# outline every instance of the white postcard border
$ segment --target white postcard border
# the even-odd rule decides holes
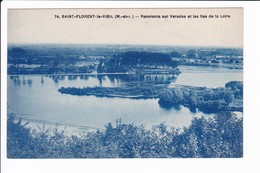
[[[260,119],[258,112],[259,101],[258,100],[260,84],[258,80],[259,68],[259,57],[258,53],[260,42],[260,25],[257,24],[260,18],[259,2],[221,2],[217,1],[211,2],[196,1],[164,2],[149,1],[137,2],[98,1],[86,2],[82,1],[74,2],[61,1],[51,2],[38,2],[4,1],[1,8],[1,59],[1,172],[5,173],[24,172],[29,173],[36,172],[40,173],[73,172],[135,172],[198,172],[202,173],[211,172],[236,172],[240,173],[247,172],[260,172],[260,167],[259,162],[260,144],[259,137],[260,127],[258,123]],[[7,9],[14,8],[145,8],[178,8],[182,7],[189,8],[214,7],[244,7],[244,157],[240,159],[6,159],[6,112],[7,107],[6,103],[7,77],[6,70],[7,58]]]

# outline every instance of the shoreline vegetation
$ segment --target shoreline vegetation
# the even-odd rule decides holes
[[[160,86],[148,86],[120,87],[86,87],[82,88],[70,87],[63,87],[57,90],[61,93],[80,96],[84,96],[109,97],[113,97],[135,99],[150,99],[154,98],[159,99],[158,103],[162,108],[169,109],[173,107],[179,109],[177,108],[181,105],[189,108],[191,112],[201,111],[205,113],[215,113],[221,111],[236,111],[243,112],[243,83],[238,81],[232,81],[225,84],[225,88],[221,87],[217,88],[195,87],[191,86],[179,85],[175,85],[175,87],[171,88]]]
[[[190,126],[181,130],[176,128],[167,126],[163,123],[156,125],[150,130],[146,130],[143,125],[138,126],[133,124],[125,124],[117,119],[115,126],[110,123],[106,124],[104,130],[97,130],[94,132],[90,132],[77,136],[75,135],[67,136],[64,130],[42,128],[40,133],[27,127],[29,122],[23,124],[21,119],[15,122],[15,115],[8,115],[7,128],[7,157],[10,158],[83,158],[239,158],[243,157],[243,117],[239,118],[229,112],[221,112],[210,118],[193,118]]]

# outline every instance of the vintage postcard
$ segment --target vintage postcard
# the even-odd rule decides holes
[[[1,115],[7,117],[7,158],[11,159],[30,158],[148,158],[243,158],[243,8],[119,8],[115,9],[87,8],[75,9],[61,8],[57,9],[39,8],[12,8],[7,11],[8,46],[7,59],[7,115]]]

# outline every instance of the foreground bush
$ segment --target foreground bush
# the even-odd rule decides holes
[[[194,118],[190,126],[183,129],[177,129],[173,127],[168,127],[163,123],[155,126],[150,130],[145,129],[144,126],[139,126],[132,124],[123,124],[118,120],[114,128],[111,122],[107,124],[104,131],[97,130],[96,132],[87,133],[80,136],[68,136],[64,135],[64,131],[45,129],[43,127],[41,132],[36,132],[26,127],[26,124],[22,124],[20,120],[16,122],[13,115],[8,115],[7,144],[7,152],[8,158],[235,158],[243,156],[243,133],[242,118],[238,118],[231,113],[227,112],[223,112],[214,116],[213,118]]]

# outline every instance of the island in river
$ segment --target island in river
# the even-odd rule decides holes
[[[148,86],[125,87],[85,87],[81,88],[71,87],[61,87],[58,91],[63,94],[77,95],[79,96],[86,95],[88,96],[93,95],[97,97],[114,97],[136,99],[159,98],[159,103],[161,107],[168,108],[173,107],[177,107],[181,105],[188,107],[192,112],[196,112],[197,109],[205,113],[214,113],[222,111],[243,111],[243,100],[243,83],[238,81],[232,81],[227,83],[226,83],[225,87],[213,88],[200,87],[196,87],[181,85],[176,85],[172,88],[168,88],[163,86],[154,86],[146,87]]]

